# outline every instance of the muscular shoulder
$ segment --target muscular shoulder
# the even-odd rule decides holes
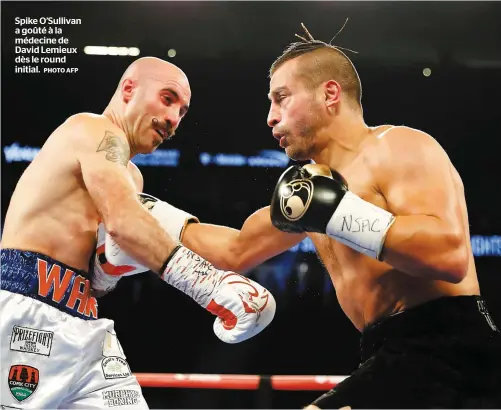
[[[438,142],[430,135],[420,130],[403,126],[395,126],[380,134],[376,139],[379,143],[380,148],[388,150],[390,154],[398,154],[403,150],[407,150],[411,148],[422,150],[431,149],[437,149],[442,150],[442,149]]]
[[[393,126],[380,133],[376,133],[367,144],[364,154],[367,164],[371,167],[373,171],[393,168],[401,164],[417,164],[439,159],[448,161],[448,157],[446,153],[439,143],[430,135],[423,131],[408,127],[402,126]]]
[[[76,152],[101,151],[106,151],[108,156],[120,156],[120,158],[128,158],[130,154],[130,148],[124,132],[109,119],[102,115],[87,113],[79,113],[68,118],[62,126],[65,137],[71,139],[73,148]],[[127,165],[126,161],[123,165]]]
[[[111,133],[121,138],[125,138],[124,132],[109,119],[105,116],[91,113],[79,113],[68,118],[63,125],[67,130],[71,129],[73,132],[71,133],[75,138],[90,137],[85,139],[98,139],[98,137],[106,132]]]

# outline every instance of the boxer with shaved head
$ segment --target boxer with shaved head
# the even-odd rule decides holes
[[[187,222],[196,218],[142,192],[144,181],[139,170],[131,161],[133,155],[151,153],[164,141],[172,136],[188,111],[191,95],[189,82],[183,71],[174,65],[153,57],[137,59],[125,71],[109,104],[102,114],[81,113],[71,116],[49,136],[39,153],[23,173],[12,196],[4,224],[1,255],[0,327],[2,366],[1,405],[35,408],[100,408],[119,405],[125,409],[147,409],[140,387],[128,365],[115,333],[112,320],[99,319],[96,297],[112,290],[121,277],[151,270],[216,316],[214,332],[225,343],[238,343],[261,332],[273,319],[275,308],[273,296],[258,284],[233,272],[219,270],[200,256],[179,243],[179,238]],[[36,388],[43,382],[43,392]]]

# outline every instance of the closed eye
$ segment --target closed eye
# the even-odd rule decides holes
[[[286,97],[286,95],[278,95],[275,100],[277,104],[280,104]]]

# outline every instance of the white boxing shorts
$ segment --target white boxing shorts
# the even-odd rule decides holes
[[[0,404],[6,408],[39,409],[97,409],[116,408],[120,410],[148,409],[139,384],[130,369],[114,330],[113,320],[98,319],[96,299],[90,294],[90,284],[83,273],[39,253],[9,249],[1,249],[0,336],[1,349]]]

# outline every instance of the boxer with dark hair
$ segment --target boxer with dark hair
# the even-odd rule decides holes
[[[269,96],[271,104],[267,121],[280,145],[291,159],[314,160],[313,164],[289,167],[279,178],[270,206],[257,211],[246,220],[241,230],[206,224],[189,224],[185,231],[182,242],[216,265],[226,269],[245,271],[295,245],[306,237],[311,238],[335,288],[340,306],[361,334],[361,363],[352,375],[313,403],[310,408],[475,408],[500,406],[501,337],[481,295],[471,247],[466,203],[462,181],[446,153],[435,139],[424,132],[404,126],[367,126],[363,116],[360,79],[351,60],[336,47],[309,37],[301,42],[291,44],[271,67]],[[320,332],[311,338],[323,337]]]

